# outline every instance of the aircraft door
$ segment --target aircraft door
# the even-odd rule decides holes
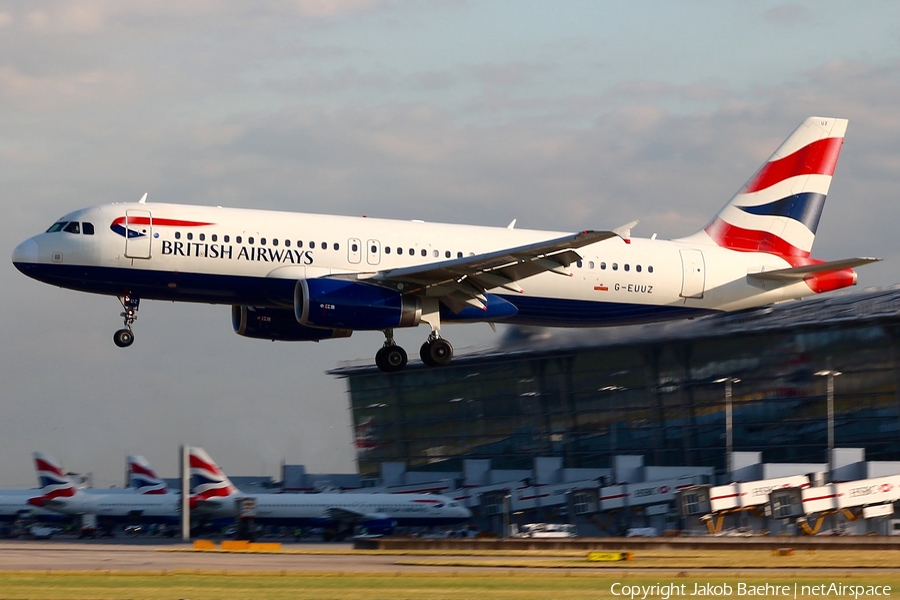
[[[348,241],[348,261],[352,264],[359,264],[361,260],[361,241],[357,238],[350,238]]]
[[[125,231],[126,235],[125,244],[125,258],[149,259],[151,256],[152,228],[152,217],[150,211],[142,210],[126,210],[125,217]]]
[[[701,250],[686,250],[682,249],[680,253],[682,261],[683,271],[683,278],[682,289],[680,295],[681,297],[699,299],[703,298],[705,286],[705,273],[704,258]]]
[[[367,241],[367,262],[371,265],[376,265],[380,264],[381,254],[381,245],[379,241],[371,239]]]

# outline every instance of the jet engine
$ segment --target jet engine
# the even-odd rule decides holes
[[[293,311],[289,309],[263,308],[235,305],[232,309],[232,323],[234,331],[241,336],[258,339],[267,339],[275,341],[318,341],[328,339],[349,337],[353,331],[341,329],[307,327],[297,322]]]
[[[404,327],[412,327],[419,324],[421,317],[421,302],[417,297],[405,295],[388,288],[352,280],[328,278],[300,279],[295,287],[294,310],[296,321],[303,325],[336,329],[363,330],[381,330]]]

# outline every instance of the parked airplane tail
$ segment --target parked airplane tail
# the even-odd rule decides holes
[[[785,257],[809,258],[818,225],[840,152],[848,122],[845,118],[810,117],[799,126],[704,229],[688,239],[706,236],[719,246],[739,251],[772,253]]]
[[[143,456],[136,455],[128,456],[128,474],[129,486],[138,493],[143,494],[165,494],[169,492],[168,486],[156,473],[149,463]]]
[[[208,500],[212,498],[226,497],[241,493],[211,458],[204,449],[197,447],[190,447],[190,457],[191,487],[194,493],[192,500]]]
[[[71,497],[77,493],[77,487],[64,471],[59,463],[50,454],[34,451],[33,456],[38,479],[42,495],[28,500],[29,504],[40,507],[44,506],[47,502],[58,498]]]

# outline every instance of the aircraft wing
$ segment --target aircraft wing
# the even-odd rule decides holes
[[[801,280],[812,274],[845,269],[880,261],[882,259],[867,257],[857,257],[802,266],[748,274],[748,277],[762,280],[783,281],[781,282],[790,281]]]
[[[575,249],[621,235],[613,231],[584,231],[559,238],[493,252],[427,264],[387,270],[375,274],[369,281],[393,287],[405,293],[421,293],[438,298],[456,312],[468,305],[484,308],[482,301],[485,290],[498,287],[521,293],[522,289],[516,282],[531,276],[548,271],[567,276],[572,276],[565,268],[582,258]]]
[[[331,507],[325,511],[326,517],[335,521],[351,524],[369,520],[384,519],[389,517],[387,515],[379,514],[368,514],[362,513],[345,508]]]

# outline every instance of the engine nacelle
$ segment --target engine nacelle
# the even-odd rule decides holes
[[[300,279],[295,287],[294,310],[296,321],[303,325],[339,329],[362,330],[379,330],[417,326],[421,319],[421,302],[417,297],[404,295],[391,289],[357,281],[323,277],[314,279]]]
[[[373,535],[391,535],[397,525],[397,520],[390,518],[379,518],[377,519],[365,519],[359,523],[361,526],[365,527],[368,534]]]
[[[292,310],[285,309],[262,308],[247,306],[232,306],[232,322],[235,333],[244,337],[282,341],[318,341],[328,339],[349,337],[353,331],[338,329],[327,329],[307,327],[298,323]]]

